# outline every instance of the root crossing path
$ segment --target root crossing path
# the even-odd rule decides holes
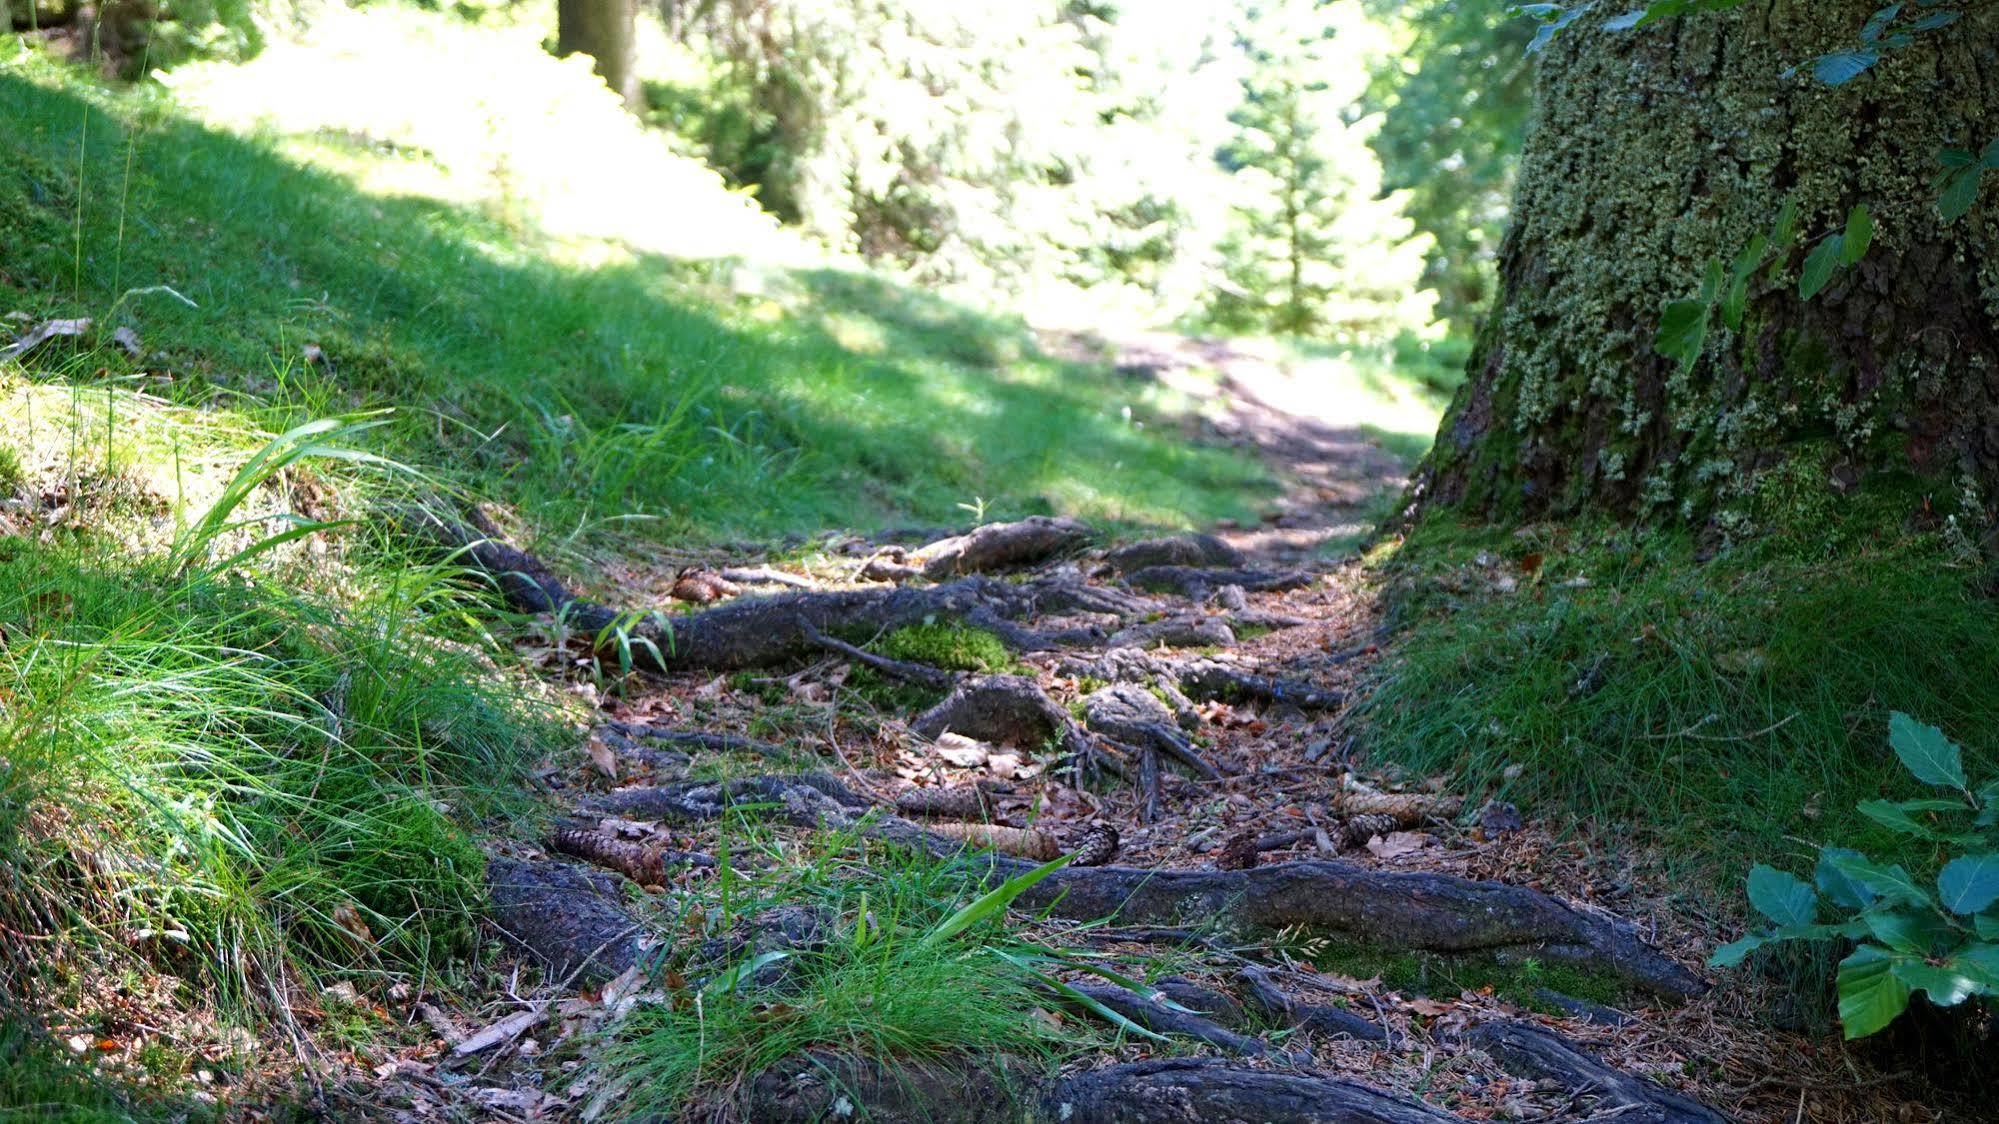
[[[1709,990],[1696,961],[1660,939],[1672,915],[1595,858],[1439,779],[1378,773],[1356,758],[1342,714],[1377,633],[1368,589],[1348,563],[1309,562],[1282,541],[1193,534],[1118,544],[1064,518],[990,524],[914,546],[859,544],[800,563],[748,557],[660,567],[667,576],[585,589],[464,512],[408,512],[410,534],[489,576],[526,625],[523,648],[595,704],[594,718],[548,774],[558,816],[544,837],[495,842],[490,868],[494,927],[544,981],[542,1041],[615,1042],[634,1009],[726,995],[786,1016],[815,1001],[802,964],[836,962],[882,934],[883,919],[783,890],[824,876],[832,852],[865,880],[919,862],[970,898],[1066,855],[1069,865],[1014,898],[1007,932],[1038,949],[1039,1018],[1092,1045],[1053,1058],[994,1047],[932,1051],[844,1033],[737,1071],[702,1069],[675,1118],[741,1120],[1423,1121],[1477,1119],[1720,1121],[1698,1084],[1681,1079],[1669,1027]],[[542,1106],[555,1116],[614,1120],[630,1088],[618,1071],[589,1068]],[[746,877],[767,888],[747,912],[717,888]],[[626,600],[633,588],[674,589],[678,605]]]

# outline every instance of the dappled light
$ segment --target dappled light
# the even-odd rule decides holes
[[[0,1119],[490,1121],[1549,1122],[1935,1122],[1991,1118],[1990,1038],[1999,1001],[1999,383],[1997,13],[1988,6],[1461,0],[658,0],[102,0],[0,0]]]

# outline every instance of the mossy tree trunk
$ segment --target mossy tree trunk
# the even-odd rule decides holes
[[[1501,521],[1606,514],[1741,535],[1776,517],[1776,492],[1794,506],[1802,487],[1821,511],[1869,511],[1885,533],[1951,513],[1982,534],[1999,499],[1999,173],[1986,176],[1984,199],[1955,224],[1942,221],[1935,186],[1941,149],[1978,149],[1999,136],[1999,13],[1987,4],[1905,49],[1887,51],[1871,73],[1834,88],[1786,68],[1856,44],[1874,0],[1755,0],[1732,13],[1675,18],[1638,31],[1606,31],[1591,17],[1566,30],[1547,50],[1519,178],[1514,224],[1501,251],[1502,292],[1416,488],[1424,508]],[[1716,322],[1691,372],[1653,351],[1665,301],[1698,297],[1710,260],[1726,264],[1774,223],[1787,197],[1797,203],[1799,239],[1774,269],[1758,270],[1738,329]],[[1840,229],[1855,203],[1871,208],[1877,231],[1870,251],[1809,302],[1799,299],[1799,266],[1816,237]]]
[[[595,62],[594,70],[624,101],[628,108],[637,108],[640,100],[640,92],[634,67],[634,47],[636,0],[558,0],[558,54],[565,57],[578,53],[589,55]]]

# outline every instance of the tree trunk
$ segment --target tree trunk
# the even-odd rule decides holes
[[[1871,72],[1837,88],[1813,80],[1810,62],[1821,53],[1856,47],[1875,0],[1754,0],[1732,13],[1687,15],[1635,31],[1608,31],[1592,16],[1561,33],[1546,52],[1501,266],[1503,290],[1415,490],[1423,505],[1501,521],[1597,514],[1685,524],[1730,537],[1859,512],[1889,533],[1952,515],[1975,534],[1991,528],[1999,474],[1999,173],[1970,215],[1946,225],[1937,209],[1941,149],[1978,149],[1999,136],[1999,11],[1986,4],[1904,49],[1888,49]],[[1739,328],[1726,329],[1718,315],[1690,373],[1653,351],[1664,302],[1698,297],[1711,260],[1728,267],[1756,235],[1770,231],[1787,197],[1798,205],[1798,242],[1753,277]],[[1877,228],[1870,251],[1809,302],[1798,297],[1801,260],[1819,236],[1841,229],[1855,204],[1869,205]]]
[[[634,29],[637,6],[635,0],[558,0],[558,55],[565,57],[577,53],[589,55],[595,62],[594,70],[629,108],[636,109],[641,100],[633,59]]]

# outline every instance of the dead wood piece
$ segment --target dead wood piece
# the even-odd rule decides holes
[[[915,719],[909,727],[920,735],[934,740],[948,731],[988,743],[1028,748],[1037,747],[1052,739],[1060,739],[1073,756],[1089,752],[1088,742],[1066,710],[1049,698],[1032,679],[1019,676],[991,675],[961,680],[948,698]]]
[[[986,823],[946,823],[932,824],[929,829],[931,834],[1042,863],[1061,857],[1064,848],[1052,833],[1038,829],[1022,829]]]
[[[1419,826],[1433,819],[1451,819],[1464,807],[1462,797],[1420,793],[1396,793],[1361,790],[1348,790],[1335,793],[1328,799],[1328,807],[1337,814],[1353,817],[1385,816],[1392,819],[1395,827]]]
[[[807,590],[816,588],[816,583],[807,577],[763,566],[755,567],[727,567],[718,572],[722,578],[731,582],[749,585],[757,584],[780,585]]]
[[[1126,573],[1157,567],[1240,568],[1244,563],[1244,556],[1237,549],[1218,537],[1206,534],[1188,534],[1137,541],[1112,549],[1105,556],[1104,562],[1117,572]]]
[[[1076,983],[1067,985],[1076,993],[1148,1030],[1161,1034],[1189,1037],[1235,1054],[1253,1057],[1267,1056],[1271,1051],[1269,1045],[1261,1040],[1239,1034],[1200,1014],[1176,1011],[1125,988],[1107,984]],[[1098,1013],[1087,1004],[1063,994],[1073,1008],[1088,1015]]]
[[[1345,703],[1344,694],[1325,690],[1301,681],[1270,677],[1247,672],[1215,660],[1199,659],[1180,665],[1174,669],[1180,688],[1195,698],[1226,701],[1257,701],[1287,704],[1302,709],[1337,709]]]
[[[1092,693],[1084,699],[1085,722],[1089,729],[1116,740],[1163,753],[1186,765],[1205,780],[1220,780],[1221,773],[1194,749],[1192,744],[1178,729],[1174,714],[1158,699],[1142,688],[1129,683],[1114,683]]]
[[[1255,965],[1243,965],[1239,971],[1248,1003],[1266,1017],[1284,1025],[1332,1036],[1344,1036],[1363,1041],[1388,1041],[1388,1031],[1360,1014],[1342,1008],[1325,1004],[1304,1004],[1290,997],[1275,982],[1268,971]]]
[[[913,554],[925,577],[936,580],[958,575],[1030,566],[1081,548],[1095,534],[1089,526],[1069,518],[1034,516],[1017,522],[985,524],[964,535],[929,543]]]
[[[579,987],[598,986],[628,970],[639,958],[641,926],[625,910],[616,884],[609,876],[564,863],[549,861],[522,861],[497,856],[489,859],[487,874],[492,922],[504,937],[544,963],[556,979],[574,979]]]
[[[1266,592],[1292,590],[1309,586],[1315,577],[1307,571],[1273,571],[1165,565],[1143,568],[1125,575],[1125,581],[1136,589],[1174,593],[1191,600],[1202,601],[1214,590],[1231,584],[1250,592]]]
[[[1609,1067],[1573,1043],[1545,1029],[1518,1021],[1495,1021],[1474,1027],[1466,1039],[1514,1075],[1561,1082],[1574,1092],[1588,1091],[1594,1110],[1624,1110],[1617,1119],[1659,1124],[1726,1124],[1727,1117],[1706,1106],[1654,1083]]]
[[[549,837],[549,850],[573,856],[617,872],[643,885],[660,885],[665,883],[668,870],[681,866],[712,867],[716,862],[711,856],[618,839],[602,832],[563,827]]]
[[[1233,646],[1237,640],[1227,621],[1218,618],[1197,616],[1179,616],[1132,626],[1112,634],[1108,642],[1117,647],[1151,648],[1161,646],[1192,648]]]
[[[1204,1124],[1208,1122],[1258,1122],[1262,1124],[1452,1124],[1463,1119],[1416,1101],[1338,1078],[1243,1067],[1218,1058],[1174,1058],[1145,1061],[1070,1074],[1057,1081],[1041,1097],[1042,1117],[1047,1120],[1085,1122],[1089,1124]]]
[[[897,660],[866,651],[858,647],[825,635],[808,620],[801,616],[797,622],[800,631],[815,644],[898,680],[941,690],[949,686],[955,677],[949,673],[933,667]]]
[[[895,795],[895,806],[903,813],[935,818],[984,821],[992,819],[997,811],[992,793],[984,786],[968,785],[909,789]]]

